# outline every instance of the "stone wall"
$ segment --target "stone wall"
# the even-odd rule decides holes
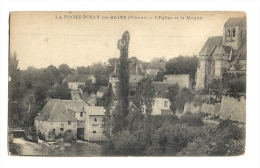
[[[189,89],[191,89],[191,85],[190,76],[189,74],[176,74],[172,75],[164,75],[164,80],[162,81],[168,83],[173,84],[177,84],[181,87],[179,88],[183,88],[185,87]]]
[[[200,106],[195,106],[193,102],[189,103],[190,102],[187,102],[184,107],[184,113],[187,112],[196,113],[203,112],[201,113],[215,114],[219,114],[221,105],[221,103],[217,103],[213,104],[202,103],[202,105]]]
[[[244,96],[242,96],[239,98],[233,98],[228,95],[226,96],[222,96],[222,101],[220,111],[220,118],[225,119],[230,118],[230,120],[235,121],[242,122],[246,122],[246,100]]]
[[[214,114],[219,115],[220,119],[226,120],[224,119],[229,119],[233,121],[242,122],[246,122],[246,100],[244,96],[242,96],[239,98],[235,98],[228,96],[224,96],[223,94],[221,103],[210,104],[204,103],[203,102],[201,106],[195,106],[193,101],[190,103],[188,102],[185,104],[183,113],[187,112],[196,113],[202,112],[203,113]]]

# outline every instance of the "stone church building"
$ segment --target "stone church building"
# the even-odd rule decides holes
[[[222,74],[226,72],[229,73],[246,73],[246,66],[247,48],[246,33],[247,29],[246,24],[246,17],[241,17],[237,18],[229,18],[224,25],[223,32],[223,36],[217,36],[209,37],[202,48],[199,54],[199,65],[197,69],[196,80],[196,89],[198,90],[207,88],[208,84],[210,84],[212,79],[217,78],[222,78]]]

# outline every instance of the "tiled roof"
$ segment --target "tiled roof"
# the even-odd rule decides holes
[[[83,100],[65,100],[53,99],[49,99],[45,106],[43,108],[40,112],[40,115],[36,116],[35,118],[36,120],[47,121],[60,121],[59,117],[58,116],[65,118],[70,118],[72,122],[74,120],[71,114],[70,114],[73,110],[73,114],[75,112],[83,112],[83,107],[87,105]],[[66,116],[61,116],[62,112],[64,112],[64,110],[67,110],[68,114],[67,112]]]
[[[87,115],[105,115],[104,111],[105,113],[105,111],[104,107],[100,106],[85,106],[85,111]]]
[[[241,40],[241,44],[237,50],[233,50],[232,55],[232,60],[236,59],[245,60],[246,60],[247,56],[247,42],[246,38],[245,38]]]
[[[91,106],[95,106],[97,103],[97,98],[96,97],[92,97],[86,102]]]
[[[66,79],[67,79],[67,82],[86,82],[89,78],[90,76],[91,78],[92,74],[75,74],[71,75],[68,75]]]
[[[212,53],[215,48],[216,47],[220,47],[222,46],[222,42],[223,38],[222,36],[212,36],[214,37],[209,37],[205,43],[199,54],[200,55],[208,55],[212,54]]]
[[[154,82],[153,85],[154,85],[155,93],[155,97],[160,98],[166,98],[166,92],[168,89],[168,87],[172,85],[173,84],[171,84],[164,82]]]
[[[57,111],[52,114],[48,120],[50,122],[63,122],[70,121],[75,122],[78,120],[75,117],[75,112],[69,109],[65,109],[61,111]]]
[[[138,75],[143,75],[143,73],[139,65],[135,63],[130,63],[129,66],[129,73],[132,74],[137,74],[138,71]]]
[[[223,25],[226,26],[235,26],[239,24],[242,19],[242,17],[238,17],[236,18],[229,18],[229,20]]]

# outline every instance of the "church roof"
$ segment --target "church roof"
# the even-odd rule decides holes
[[[213,55],[229,55],[231,50],[231,47],[223,45],[218,46],[217,44],[214,50]]]
[[[246,38],[244,38],[241,40],[241,44],[237,50],[233,50],[232,55],[232,60],[237,59],[242,60],[246,60],[247,56],[247,42]]]
[[[213,37],[209,37],[202,48],[199,54],[200,55],[211,55],[217,45],[218,47],[222,46],[222,42],[223,38],[222,36],[211,36]]]
[[[230,19],[224,24],[225,28],[227,26],[234,26],[238,25],[243,18],[244,17],[236,17],[232,18],[228,18]]]
[[[51,121],[55,122],[66,121],[76,121],[74,113],[77,112],[83,112],[83,107],[87,105],[83,100],[67,100],[53,99],[49,99],[48,101],[41,111],[39,115],[35,117],[36,120],[45,121]]]

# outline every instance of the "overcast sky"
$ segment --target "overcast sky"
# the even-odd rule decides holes
[[[16,52],[19,60],[20,69],[25,69],[31,65],[37,68],[42,68],[51,65],[58,66],[63,63],[67,64],[72,68],[79,66],[87,66],[99,61],[106,62],[109,58],[121,56],[117,47],[117,42],[121,37],[125,30],[130,31],[129,57],[136,56],[139,60],[148,61],[155,57],[160,57],[164,56],[167,60],[180,55],[197,55],[209,36],[222,36],[224,23],[231,17],[241,17],[245,13],[225,12],[166,12],[158,13],[154,12],[144,13],[125,12],[117,13],[109,12],[111,13],[99,12],[94,13],[78,12],[30,12],[22,13],[11,13],[10,24],[10,53]],[[101,19],[102,16],[125,16],[127,19]],[[189,20],[186,16],[201,17],[201,20]],[[66,19],[63,17],[70,16],[75,17],[76,14],[82,18],[74,19]],[[148,19],[128,19],[129,16],[144,17]],[[93,17],[99,15],[100,19],[89,19],[89,17],[84,19],[84,15]],[[172,17],[172,19],[156,19],[160,16]],[[55,19],[60,17],[63,19]],[[184,19],[179,18],[184,17]]]

